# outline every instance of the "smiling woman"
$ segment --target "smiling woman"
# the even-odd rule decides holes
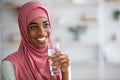
[[[46,46],[47,46],[48,41],[50,33],[50,26],[48,20],[45,18],[38,18],[34,20],[29,24],[28,29],[28,34],[30,41],[30,43],[31,41],[33,45],[38,48],[42,48]]]
[[[49,57],[48,54],[48,48],[47,44],[48,42],[51,46],[52,44],[52,34],[51,18],[49,12],[44,4],[37,2],[28,2],[21,7],[20,12],[18,17],[19,27],[21,35],[21,40],[19,48],[17,52],[13,53],[5,58],[2,62],[2,80],[69,80],[68,76],[69,72],[68,68],[69,66],[69,57],[64,53],[60,51],[56,51],[53,56],[54,57]],[[53,68],[55,66],[60,68],[60,74],[56,76],[52,76],[50,73],[49,61],[53,61],[52,66]]]

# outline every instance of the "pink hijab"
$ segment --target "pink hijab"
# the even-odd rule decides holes
[[[55,77],[52,77],[50,74],[50,73],[47,54],[47,47],[40,49],[36,49],[30,42],[28,37],[27,28],[30,22],[34,19],[38,17],[43,17],[48,18],[50,25],[50,29],[51,27],[51,18],[49,13],[45,5],[42,4],[38,2],[29,2],[25,4],[21,7],[18,19],[20,31],[21,33],[21,41],[18,51],[8,56],[6,59],[7,60],[11,61],[13,63],[15,70],[15,72],[16,80],[60,80],[60,77],[59,76]],[[50,35],[49,42],[49,43],[53,42],[51,41],[51,37]]]

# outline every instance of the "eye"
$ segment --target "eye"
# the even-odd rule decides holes
[[[39,28],[36,26],[30,26],[29,28],[33,30]]]
[[[49,23],[47,23],[43,24],[44,29],[45,28],[48,28],[49,27]]]

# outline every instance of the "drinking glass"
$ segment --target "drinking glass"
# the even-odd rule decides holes
[[[59,50],[60,50],[60,46],[59,42],[56,42],[51,45],[48,43],[48,56],[52,56],[50,57],[54,56],[55,52]],[[52,60],[49,60],[49,64],[50,70],[52,76],[56,76],[60,74],[60,68],[56,66],[52,66],[53,62]]]

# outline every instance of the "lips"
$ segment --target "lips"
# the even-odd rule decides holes
[[[37,41],[40,43],[44,43],[47,39],[47,37],[43,37],[41,38],[37,38]]]
[[[39,38],[36,40],[43,41],[47,38],[45,37],[41,38]]]

